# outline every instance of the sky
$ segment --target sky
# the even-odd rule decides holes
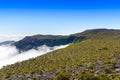
[[[21,35],[26,35],[45,34],[64,35],[66,35],[81,32],[88,29],[104,28],[113,29],[120,29],[120,1],[118,0],[0,0],[0,36]]]

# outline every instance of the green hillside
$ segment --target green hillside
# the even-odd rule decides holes
[[[85,39],[81,41],[77,40],[77,41],[66,48],[57,50],[41,56],[28,60],[18,63],[11,65],[5,67],[0,70],[0,76],[2,80],[6,80],[4,79],[11,80],[120,80],[120,31],[118,30],[112,30],[100,29],[97,29],[93,30],[89,30],[82,33],[74,34],[72,35],[77,36],[84,36],[85,38]]]

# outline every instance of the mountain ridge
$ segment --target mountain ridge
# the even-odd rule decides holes
[[[0,43],[0,47],[2,45],[11,45],[16,42],[12,40],[13,41],[5,41]]]
[[[50,47],[64,45],[80,41],[87,39],[94,38],[99,38],[97,37],[96,37],[96,33],[100,38],[100,36],[105,34],[106,35],[110,36],[112,35],[116,37],[118,37],[119,33],[120,35],[120,30],[110,29],[92,29],[90,30],[86,30],[80,33],[77,33],[66,36],[60,35],[43,35],[39,34],[31,36],[27,36],[20,40],[14,43],[13,45],[15,45],[17,49],[21,52],[22,51],[27,51],[31,49],[35,49],[40,46],[45,45]]]
[[[0,76],[2,80],[6,79],[19,80],[25,79],[26,80],[32,79],[33,80],[57,80],[75,80],[73,79],[82,80],[119,80],[120,78],[120,30],[100,30],[96,29],[98,30],[91,30],[84,33],[84,32],[71,35],[77,36],[77,38],[74,43],[73,43],[69,46],[66,48],[57,50],[41,56],[39,56],[35,58],[21,62],[19,62],[15,64],[6,66],[1,69],[0,70]],[[81,40],[79,40],[79,37],[86,37]]]

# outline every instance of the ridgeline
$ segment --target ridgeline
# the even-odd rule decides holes
[[[26,48],[26,44],[29,45],[36,47],[38,47],[40,44],[41,43],[41,45],[45,44],[49,46],[59,45],[63,44],[72,43],[71,45],[66,48],[57,50],[41,56],[21,62],[16,63],[11,65],[6,66],[1,69],[0,70],[0,74],[1,80],[120,80],[120,30],[106,29],[95,29],[91,30],[87,30],[81,33],[74,34],[67,36],[63,36],[55,38],[51,37],[47,36],[47,41],[39,42],[39,40],[41,40],[40,36],[36,40],[36,36],[27,37],[15,43],[16,47],[18,45],[16,44],[23,43],[20,47],[17,47],[19,50],[23,50],[24,51],[30,49],[34,47]],[[30,42],[39,43],[39,45],[36,45],[28,43],[26,43],[30,41],[28,40],[31,40]],[[42,37],[42,40],[46,40],[46,37]],[[38,42],[35,41],[38,40]],[[55,40],[56,43],[54,43]]]

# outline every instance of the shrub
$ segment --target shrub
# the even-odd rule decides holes
[[[69,80],[70,76],[69,74],[64,72],[61,72],[57,75],[56,80]]]

